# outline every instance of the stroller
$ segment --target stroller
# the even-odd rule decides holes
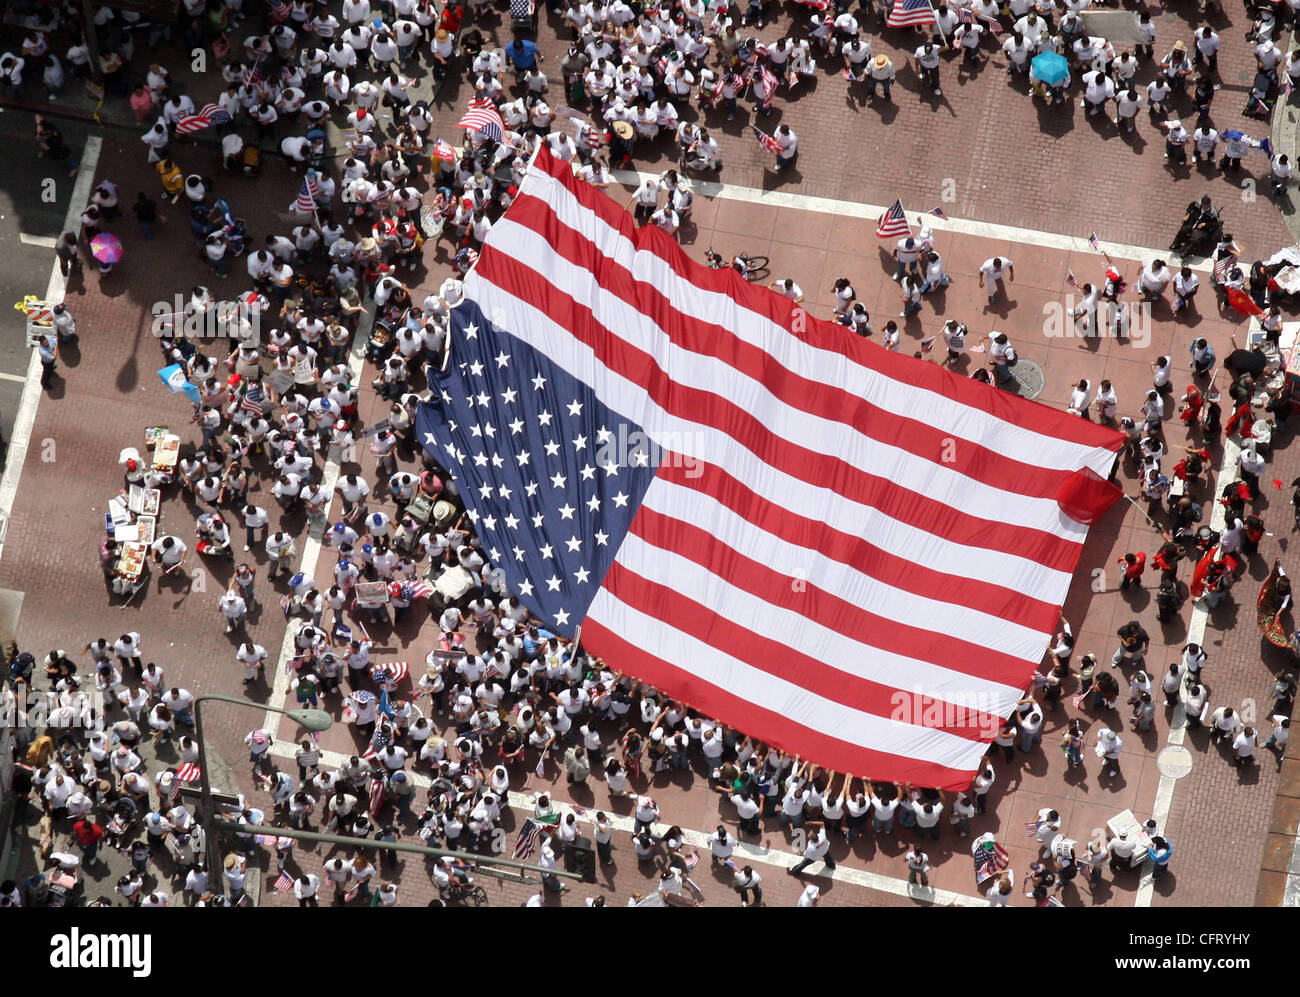
[[[536,0],[510,0],[510,14],[512,28],[516,31],[530,31],[535,33],[538,29],[538,23],[537,4]]]
[[[81,884],[81,872],[80,859],[68,853],[55,852],[50,855],[50,860],[57,864],[48,871],[48,885],[47,900],[48,906],[57,908],[72,905],[77,905],[85,900],[77,894]]]
[[[1272,108],[1276,100],[1276,77],[1271,73],[1257,72],[1243,112],[1248,117],[1263,120],[1271,120]]]
[[[226,236],[231,255],[235,257],[242,256],[246,249],[247,243],[247,232],[245,222],[241,219],[236,219],[229,205],[224,199],[217,199],[213,206],[210,217],[215,224]]]
[[[133,825],[139,817],[138,805],[129,797],[123,796],[110,803],[106,803],[100,806],[104,816],[105,842],[108,846],[119,850],[123,848]]]
[[[307,166],[318,171],[322,171],[327,155],[326,133],[322,129],[314,128],[306,132],[305,136],[310,143],[310,149],[307,160]]]
[[[1194,255],[1209,256],[1222,239],[1224,229],[1222,220],[1217,209],[1211,205],[1208,211],[1204,209],[1194,210],[1189,206],[1188,216],[1184,220],[1170,247],[1171,251],[1178,256],[1185,257]]]

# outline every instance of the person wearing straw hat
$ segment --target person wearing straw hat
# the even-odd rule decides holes
[[[632,155],[635,138],[635,129],[631,123],[623,120],[617,120],[612,123],[609,140],[610,144],[610,164],[615,167],[627,167],[631,165]]]
[[[873,58],[867,71],[867,79],[869,90],[868,97],[874,99],[877,95],[878,89],[883,91],[883,98],[885,102],[893,102],[890,93],[895,77],[895,70],[892,62],[886,54],[880,53]]]

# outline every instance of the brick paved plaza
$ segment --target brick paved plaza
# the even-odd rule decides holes
[[[900,323],[908,356],[955,317],[977,338],[1000,329],[1045,378],[1035,403],[1063,411],[1079,378],[1112,381],[1122,414],[1137,416],[1157,356],[1173,357],[1173,401],[1188,387],[1188,343],[1204,336],[1224,359],[1248,333],[1247,319],[1216,307],[1207,264],[1196,262],[1202,283],[1195,312],[1174,316],[1166,295],[1126,340],[1051,335],[1050,319],[1074,291],[1065,280],[1102,282],[1107,262],[1085,242],[1093,231],[1131,286],[1152,254],[1166,252],[1188,202],[1210,193],[1249,262],[1293,245],[1286,221],[1294,208],[1266,197],[1268,163],[1258,150],[1245,158],[1246,189],[1207,166],[1170,170],[1155,121],[1142,111],[1135,138],[1081,109],[1077,84],[1065,105],[1049,108],[1004,72],[1005,57],[986,41],[978,68],[945,55],[942,98],[931,99],[905,62],[921,36],[887,27],[876,16],[864,23],[875,51],[888,53],[900,69],[892,105],[868,101],[827,65],[760,122],[746,101],[732,122],[711,110],[706,123],[720,133],[724,170],[698,181],[693,216],[679,233],[685,252],[700,262],[709,248],[769,256],[771,277],[797,281],[814,316],[832,317],[834,280],[848,276],[878,330],[900,310],[888,241],[875,236],[875,208],[899,198],[913,215],[940,206],[948,219],[927,217],[952,285],[926,297],[920,314]],[[276,732],[275,762],[292,776],[297,727],[261,707],[294,704],[278,660],[286,632],[284,577],[268,583],[265,552],[241,553],[243,529],[235,530],[235,562],[255,563],[257,603],[247,633],[271,653],[265,678],[246,686],[217,602],[231,581],[232,563],[197,555],[191,542],[198,505],[175,485],[164,490],[160,527],[191,544],[186,574],[152,578],[128,607],[108,592],[96,556],[109,500],[122,486],[121,449],[144,448],[146,427],[167,426],[190,454],[202,436],[182,395],[170,394],[155,373],[165,362],[151,327],[155,305],[202,283],[224,298],[248,289],[244,258],[219,279],[203,261],[189,233],[187,202],[166,204],[124,99],[105,103],[94,176],[115,182],[126,216],[108,226],[125,244],[124,259],[102,278],[89,258],[68,279],[65,298],[81,337],[39,399],[19,474],[0,559],[0,588],[23,594],[13,639],[39,661],[50,648],[66,648],[88,674],[87,641],[138,630],[145,657],[190,691],[239,697],[248,709],[212,703],[203,712],[209,750],[220,757],[218,791],[242,794],[271,814],[270,798],[252,779],[243,737],[260,726]],[[1082,875],[1060,893],[1065,906],[1275,906],[1294,903],[1300,762],[1259,749],[1254,766],[1235,768],[1228,747],[1210,745],[1205,730],[1182,731],[1183,710],[1158,709],[1152,731],[1130,731],[1123,694],[1113,713],[1074,707],[1077,679],[1070,678],[1034,752],[993,758],[998,778],[972,833],[992,832],[1011,854],[1014,907],[1031,905],[1020,884],[1038,849],[1023,830],[1044,806],[1058,810],[1064,831],[1083,844],[1120,812],[1159,819],[1176,852],[1167,875],[1152,883],[1149,866],[1105,877],[1094,889]],[[1294,572],[1288,487],[1300,474],[1291,423],[1275,432],[1255,511],[1269,531],[1229,598],[1200,622],[1189,598],[1169,624],[1156,620],[1156,570],[1138,588],[1120,591],[1116,560],[1131,550],[1154,556],[1162,541],[1135,503],[1120,500],[1092,528],[1062,612],[1077,635],[1076,654],[1094,651],[1105,668],[1121,625],[1137,619],[1152,637],[1146,663],[1157,681],[1201,625],[1211,705],[1255,708],[1257,725],[1268,732],[1269,688],[1295,659],[1262,639],[1251,608],[1275,557]],[[762,875],[766,906],[792,906],[808,882],[822,887],[822,906],[982,905],[965,840],[944,822],[941,840],[929,844],[931,891],[907,886],[906,832],[832,844],[837,873],[784,874],[799,857],[772,819],[737,851]],[[581,809],[583,827],[599,809],[616,818],[614,862],[545,904],[574,907],[599,894],[614,906],[655,890],[653,866],[637,862],[630,835],[632,800],[614,800],[598,777],[575,789],[554,757],[538,777],[533,752],[512,770],[505,842],[512,844],[538,792]],[[252,249],[302,221],[289,210],[301,179],[267,143],[260,177],[225,175],[214,144],[181,140],[171,150],[184,172],[207,174],[247,227]],[[710,872],[703,837],[721,823],[736,831],[735,808],[709,789],[698,758],[690,772],[661,773],[633,784],[659,802],[663,825],[679,824],[702,860],[694,877],[707,905],[736,906],[729,870]],[[1262,139],[1271,125],[1241,115],[1254,73],[1244,12],[1236,4],[1208,21],[1224,39],[1213,121]],[[406,620],[374,629],[373,661],[408,661],[417,679],[438,637],[438,621],[419,603]],[[456,123],[473,93],[461,64],[433,96],[427,51],[407,71],[433,100],[432,135],[460,144]],[[303,513],[281,514],[265,455],[252,455],[249,498],[308,549],[310,524]],[[417,269],[396,272],[418,304],[452,274],[453,246],[429,240]],[[407,854],[380,876],[400,883],[402,906],[425,906],[438,896],[423,859]],[[798,164],[778,175],[748,131],[752,121],[768,132],[784,121],[800,136]],[[1149,9],[1157,26],[1156,58],[1203,23],[1191,2]],[[557,68],[570,42],[557,13],[544,11],[537,39],[551,76],[552,106],[563,103]],[[339,720],[344,701],[335,695],[321,704],[337,721],[320,739],[327,767],[363,750],[366,743]],[[976,283],[981,262],[994,255],[1015,261],[1006,299],[990,307]],[[1104,779],[1090,743],[1104,725],[1123,731],[1122,776]],[[542,887],[476,875],[492,906],[521,906]],[[85,895],[123,903],[112,887],[129,863],[113,854],[90,872]],[[369,387],[377,371],[368,361],[359,379],[358,427],[383,419],[391,406]],[[1209,481],[1193,489],[1208,522],[1225,460],[1222,436],[1210,441]],[[807,8],[790,3],[756,35],[768,43],[807,24]],[[672,141],[637,148],[633,169],[652,175],[676,164]],[[1070,772],[1057,746],[1069,719],[1084,726],[1084,768]],[[146,242],[128,208],[139,190],[159,201],[154,237]],[[262,906],[293,906],[294,898],[272,890],[273,866],[262,853],[254,890]],[[1164,426],[1172,463],[1196,442],[1169,403]],[[17,828],[19,881],[33,871],[36,817]],[[199,106],[222,90],[217,78],[172,72]],[[6,114],[27,122],[43,95],[38,71]],[[475,23],[500,46],[511,36],[509,16],[488,7]],[[298,846],[290,868],[319,874],[330,847]],[[181,900],[182,882],[163,858],[145,881]],[[363,444],[341,469],[376,481],[375,459]],[[73,89],[49,114],[85,119],[84,96]],[[165,748],[143,752],[149,774],[177,761]],[[320,587],[334,583],[328,547],[315,562]],[[622,204],[636,179],[621,173],[608,192]],[[1123,462],[1118,483],[1137,496],[1136,466]],[[402,840],[419,844],[415,817],[401,824]],[[418,470],[419,453],[401,447],[399,465]],[[956,369],[969,374],[988,357],[971,353]],[[918,364],[943,360],[943,339]],[[60,847],[70,848],[70,825],[56,827]],[[228,342],[199,346],[224,360]],[[438,728],[455,736],[451,717],[437,713]],[[149,61],[140,54],[130,76],[141,79]],[[1187,96],[1174,106],[1191,129]],[[618,734],[613,724],[600,728],[607,747]],[[429,770],[417,767],[421,805]],[[183,61],[164,44],[158,58]]]

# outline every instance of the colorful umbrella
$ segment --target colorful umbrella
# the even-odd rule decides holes
[[[123,251],[122,245],[118,237],[110,233],[100,233],[93,238],[90,244],[93,257],[101,263],[114,264],[122,259]]]
[[[1069,75],[1068,68],[1068,63],[1064,56],[1053,51],[1046,51],[1036,56],[1031,63],[1031,67],[1034,77],[1045,84],[1051,85],[1062,81]]]

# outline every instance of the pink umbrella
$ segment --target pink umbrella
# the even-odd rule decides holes
[[[93,257],[101,263],[114,264],[122,258],[123,248],[119,238],[109,233],[100,233],[91,240],[90,246]]]

